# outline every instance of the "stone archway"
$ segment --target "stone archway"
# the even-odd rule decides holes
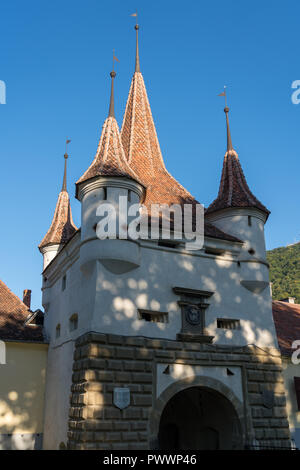
[[[150,448],[158,448],[166,450],[195,450],[236,449],[243,448],[245,441],[245,423],[243,406],[230,389],[221,382],[213,378],[198,376],[178,381],[169,386],[157,399],[150,415]]]

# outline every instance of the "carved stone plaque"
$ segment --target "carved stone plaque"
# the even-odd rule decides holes
[[[126,387],[115,387],[113,391],[113,401],[114,405],[120,409],[124,409],[130,405],[130,389]]]
[[[177,333],[177,340],[182,341],[193,341],[207,343],[212,343],[213,337],[208,334],[205,328],[205,310],[210,306],[205,300],[212,296],[213,292],[192,289],[179,287],[174,287],[173,292],[181,297],[178,303],[181,309],[181,318],[182,322],[181,331]]]
[[[187,322],[191,325],[199,325],[201,321],[201,311],[199,307],[195,305],[186,305],[185,308],[185,314]]]

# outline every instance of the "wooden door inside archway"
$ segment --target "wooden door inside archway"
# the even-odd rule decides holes
[[[179,392],[170,399],[163,410],[160,421],[158,438],[159,442],[159,448],[163,450],[207,450],[230,449],[240,448],[240,424],[233,406],[227,398],[214,390],[202,387],[191,387]]]

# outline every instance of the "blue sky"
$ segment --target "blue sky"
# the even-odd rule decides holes
[[[109,73],[111,69],[113,47],[120,62],[117,66],[116,91],[116,117],[121,124],[134,66],[135,37],[133,11],[139,9],[141,65],[163,154],[168,169],[203,205],[208,205],[217,194],[226,142],[223,98],[217,96],[227,84],[232,139],[252,191],[272,212],[266,227],[267,249],[298,241],[300,237],[299,205],[300,145],[300,107],[291,103],[291,83],[300,78],[299,59],[299,2],[218,0],[214,1],[144,0],[107,2],[100,0],[54,0],[50,2],[33,0],[7,0],[1,3],[0,54],[0,79],[5,81],[7,89],[7,105],[0,105],[1,210],[2,218],[0,237],[1,262],[0,277],[20,297],[24,288],[33,289],[33,309],[40,306],[42,257],[36,247],[49,227],[62,181],[64,144],[66,136],[72,139],[69,149],[68,185],[75,222],[80,226],[80,204],[74,197],[74,184],[94,157],[103,122],[107,114],[109,97]]]

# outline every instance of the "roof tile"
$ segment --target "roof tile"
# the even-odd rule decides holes
[[[291,304],[286,302],[278,301],[272,301],[272,307],[273,317],[280,349],[283,355],[289,355],[293,352],[292,345],[293,341],[300,339],[300,304]]]
[[[77,185],[97,176],[111,176],[126,177],[140,182],[140,180],[136,173],[131,169],[126,159],[122,145],[117,122],[114,116],[109,116],[105,121],[103,127],[95,158],[89,167],[77,182],[76,185]]]
[[[43,330],[41,326],[24,325],[25,322],[29,314],[32,313],[24,303],[8,288],[4,282],[0,280],[0,340],[32,341],[43,341]]]

